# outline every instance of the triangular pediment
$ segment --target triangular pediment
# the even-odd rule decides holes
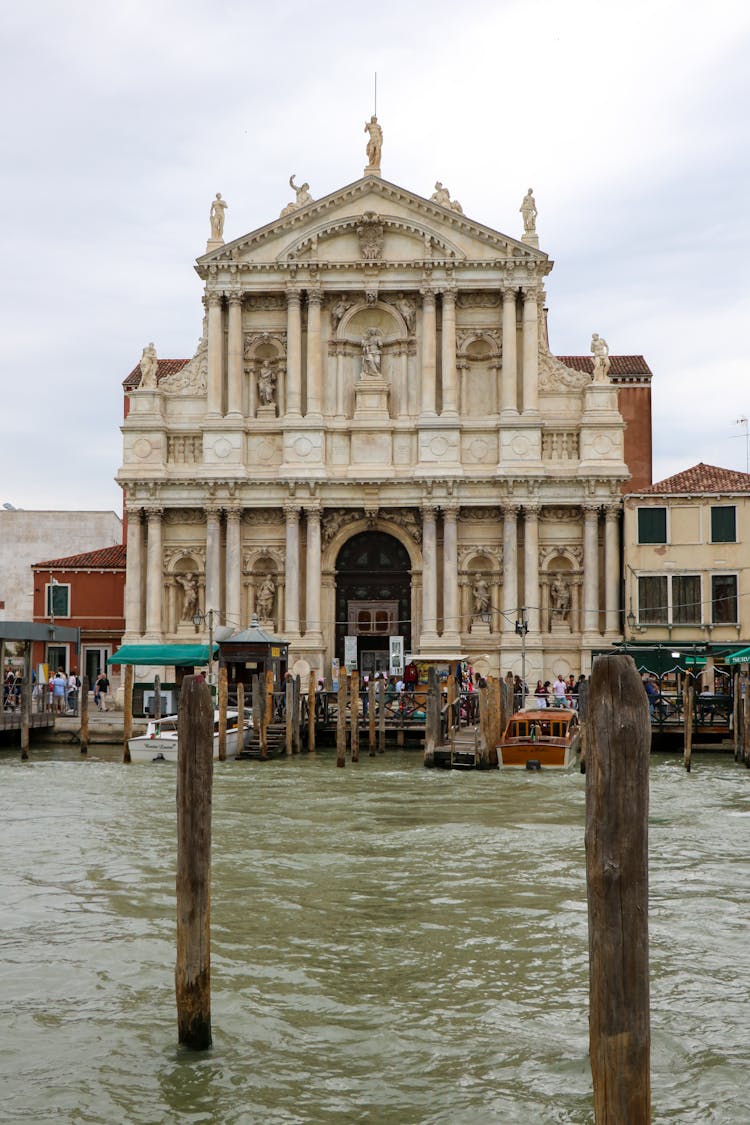
[[[320,199],[301,206],[262,227],[213,250],[198,259],[198,272],[204,277],[212,269],[244,263],[250,265],[315,262],[355,263],[370,260],[408,263],[441,260],[458,267],[461,263],[511,261],[520,265],[549,262],[548,256],[538,249],[495,230],[451,209],[375,176],[367,176]]]

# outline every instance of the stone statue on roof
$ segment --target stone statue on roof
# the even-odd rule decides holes
[[[538,212],[533,194],[533,189],[529,188],[523,199],[519,209],[523,219],[524,228],[525,234],[532,234],[536,233],[536,220]]]
[[[366,150],[368,165],[366,171],[373,170],[379,170],[380,166],[383,138],[383,132],[377,121],[377,117],[372,115],[369,122],[365,124],[364,131],[369,134]]]
[[[438,181],[435,184],[435,192],[431,195],[431,200],[447,208],[462,214],[463,210],[460,203],[456,200],[451,199],[449,191],[443,186],[442,182]]]
[[[155,389],[157,380],[158,362],[156,350],[153,341],[143,348],[142,356],[140,362],[141,379],[139,385],[140,389]]]
[[[218,241],[223,239],[223,234],[226,210],[228,206],[227,202],[222,198],[221,193],[217,193],[215,198],[211,205],[210,214],[211,240]]]
[[[285,206],[281,213],[281,217],[291,213],[314,201],[309,189],[310,185],[306,182],[299,186],[295,182],[296,173],[293,173],[289,179],[289,184],[296,194],[296,199]]]
[[[599,383],[607,382],[611,361],[609,355],[609,349],[606,341],[596,333],[592,333],[591,350],[594,357],[593,377],[593,381]]]

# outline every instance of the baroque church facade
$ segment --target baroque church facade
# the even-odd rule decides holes
[[[345,637],[355,637],[359,666],[365,672],[387,666],[389,637],[402,636],[406,653],[466,655],[478,670],[520,672],[523,645],[527,680],[590,669],[591,652],[621,637],[621,495],[627,481],[650,484],[650,373],[641,356],[613,357],[595,334],[590,356],[554,357],[548,344],[544,283],[553,263],[539,247],[532,192],[523,200],[520,238],[510,237],[467,217],[439,182],[431,200],[388,182],[380,175],[380,141],[369,124],[368,164],[361,179],[318,200],[289,179],[296,196],[275,221],[232,241],[224,241],[225,202],[218,194],[211,208],[211,238],[196,267],[205,284],[203,334],[191,360],[159,360],[151,344],[125,382],[122,483],[127,524],[126,642],[194,641],[198,616],[239,632],[255,613],[263,626],[291,642],[290,661],[323,677],[335,656],[344,662]]]

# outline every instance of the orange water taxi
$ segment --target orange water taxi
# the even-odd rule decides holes
[[[561,708],[520,710],[513,714],[497,747],[499,764],[503,767],[518,767],[532,769],[544,769],[548,768],[565,769],[574,766],[580,743],[580,729],[577,711]]]

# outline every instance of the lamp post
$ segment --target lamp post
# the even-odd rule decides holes
[[[526,636],[529,627],[526,617],[526,608],[522,606],[520,619],[517,619],[515,623],[515,631],[521,638],[521,678],[522,688],[521,709],[524,706],[527,687],[526,682]]]
[[[196,630],[206,621],[208,622],[209,642],[208,679],[209,684],[213,684],[213,625],[214,609],[209,609],[204,613],[199,610],[197,610],[192,619]]]

